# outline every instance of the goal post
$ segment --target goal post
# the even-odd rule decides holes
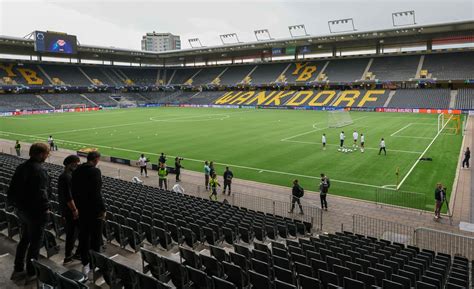
[[[342,109],[338,110],[334,110],[328,111],[328,127],[331,128],[338,128],[353,124],[353,121],[350,115],[349,111],[343,110],[345,109]]]
[[[461,130],[461,116],[457,114],[439,114],[438,116],[437,123],[438,133],[455,134],[459,134]]]
[[[69,110],[78,111],[85,111],[86,109],[86,104],[62,104],[61,107],[62,110],[64,110],[71,111]]]

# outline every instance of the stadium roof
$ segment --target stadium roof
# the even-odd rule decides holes
[[[368,31],[361,32],[357,31],[346,33],[336,33],[316,36],[310,35],[309,36],[240,43],[161,52],[154,52],[88,45],[78,45],[78,54],[72,58],[102,61],[164,65],[180,65],[186,63],[222,61],[236,59],[271,57],[273,48],[306,47],[310,53],[334,53],[338,51],[363,50],[374,49],[382,47],[419,46],[434,43],[446,44],[460,42],[474,42],[474,21],[460,21],[448,23],[399,27],[391,29]],[[16,37],[0,36],[0,54],[6,54],[36,56],[41,55],[34,51],[34,40]],[[41,56],[50,56],[67,58],[71,57],[66,55],[43,54]]]

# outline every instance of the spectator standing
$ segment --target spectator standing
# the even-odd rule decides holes
[[[50,135],[48,139],[48,142],[50,146],[50,151],[54,151],[55,149],[55,145],[53,137]]]
[[[289,212],[289,213],[293,213],[295,205],[297,202],[300,209],[300,214],[302,215],[304,214],[300,199],[304,196],[304,190],[299,184],[298,180],[296,178],[293,182],[292,193],[292,206],[290,211]]]
[[[147,175],[147,166],[148,160],[143,153],[138,160],[138,164],[140,168],[140,173],[142,177],[143,175],[143,173],[145,173],[145,177],[149,177]]]
[[[438,183],[435,190],[435,213],[434,211],[435,217],[434,215],[435,220],[437,220],[442,217],[441,216],[440,214],[443,201],[444,201],[445,196],[445,192],[441,183]]]
[[[469,169],[470,152],[470,150],[468,146],[464,154],[464,158],[462,162],[462,167],[464,168],[466,164],[467,169]]]
[[[204,166],[205,183],[206,192],[207,191],[209,190],[209,181],[210,173],[211,171],[209,166],[208,161],[205,161]]]
[[[164,153],[161,153],[160,157],[159,158],[159,165],[164,164],[166,164],[166,155],[165,157]]]
[[[181,181],[180,178],[180,174],[181,168],[183,168],[181,164],[181,162],[182,158],[178,157],[176,157],[175,160],[175,168],[176,182],[180,182]]]
[[[71,186],[72,184],[72,172],[78,167],[80,160],[78,156],[74,155],[70,155],[64,159],[63,164],[65,167],[63,172],[59,177],[57,186],[59,202],[62,217],[65,221],[65,231],[66,235],[65,252],[65,257],[63,263],[66,264],[71,262],[75,259],[80,259],[80,247],[73,256],[72,252],[79,233],[79,213],[72,196]]]
[[[16,208],[21,227],[22,233],[20,240],[17,246],[14,264],[14,270],[11,277],[12,280],[17,280],[24,277],[25,258],[26,256],[26,275],[28,281],[35,276],[35,271],[31,259],[37,260],[39,256],[39,251],[43,244],[44,230],[48,219],[50,207],[48,196],[50,188],[50,178],[46,170],[41,166],[47,158],[50,151],[48,146],[43,143],[35,143],[30,147],[29,154],[30,158],[26,161],[17,167],[10,183],[7,193],[7,200],[9,204]]]
[[[209,164],[210,170],[210,176],[211,176],[215,173],[214,162],[212,161],[210,161],[210,166]]]
[[[223,176],[224,181],[223,194],[227,193],[226,192],[227,186],[229,190],[228,195],[231,195],[231,187],[233,176],[232,170],[231,172],[228,166],[227,166]]]
[[[160,166],[158,170],[159,182],[159,188],[162,189],[163,189],[163,183],[166,191],[167,189],[167,178],[168,172],[165,163],[160,163]]]
[[[328,177],[323,173],[321,173],[320,176],[321,177],[319,189],[320,189],[320,195],[321,207],[322,209],[327,211],[328,208],[326,199],[330,185],[330,181]]]
[[[21,143],[20,145],[19,140],[16,140],[15,146],[14,146],[17,156],[20,157],[21,155]]]
[[[217,201],[217,186],[221,186],[218,182],[216,173],[214,172],[211,176],[209,183],[209,188],[210,186],[211,193],[209,197],[211,201]]]
[[[88,152],[87,158],[87,162],[80,165],[77,168],[72,174],[72,190],[73,198],[79,212],[79,223],[80,227],[79,240],[79,244],[81,256],[81,260],[83,265],[83,273],[87,275],[90,271],[89,260],[89,249],[99,252],[102,242],[102,229],[106,214],[106,209],[101,190],[102,188],[102,178],[100,169],[96,167],[100,160],[100,153],[96,151]]]

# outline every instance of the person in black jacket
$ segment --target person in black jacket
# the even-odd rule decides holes
[[[300,214],[303,215],[303,209],[300,200],[303,196],[304,194],[304,190],[299,184],[298,180],[296,178],[293,182],[292,195],[292,206],[290,211],[289,212],[289,213],[293,213],[295,205],[295,203],[298,203],[300,210]]]
[[[81,260],[83,265],[83,273],[87,275],[90,271],[89,262],[89,249],[99,252],[102,242],[101,238],[103,223],[105,219],[106,211],[105,205],[101,191],[102,183],[101,171],[96,167],[100,159],[100,152],[93,151],[88,154],[86,163],[79,165],[72,175],[72,188],[73,198],[79,212],[79,223],[80,227],[79,240],[79,244],[81,256]]]
[[[466,167],[465,166],[465,164],[468,169],[469,169],[470,152],[470,150],[468,146],[464,154],[464,158],[462,162],[462,168]]]
[[[180,182],[181,181],[180,178],[180,174],[181,168],[183,168],[181,164],[181,160],[183,160],[183,158],[177,157],[175,159],[175,168],[176,182]]]
[[[30,259],[38,259],[40,249],[43,243],[44,231],[48,218],[50,210],[50,206],[48,198],[50,187],[50,178],[46,170],[41,166],[47,158],[50,151],[49,146],[43,143],[35,143],[30,148],[29,153],[30,159],[18,166],[11,180],[7,194],[7,200],[9,204],[15,207],[21,225],[22,235],[17,247],[14,265],[14,271],[11,277],[12,281],[24,277],[25,256],[26,258],[26,272],[28,280],[35,276],[35,271]]]
[[[437,220],[440,218],[441,218],[441,214],[440,214],[443,202],[444,202],[445,198],[445,191],[442,184],[440,183],[438,183],[436,187],[434,195],[435,195],[435,210],[434,215],[435,213],[434,219]]]
[[[80,162],[79,156],[74,155],[70,155],[64,159],[63,163],[65,167],[63,173],[59,176],[57,188],[60,208],[62,217],[65,221],[65,227],[66,239],[64,264],[70,263],[73,259],[80,259],[80,250],[79,247],[73,256],[72,252],[79,233],[79,221],[78,219],[79,215],[74,201],[72,197],[71,188],[72,172],[76,169]]]
[[[228,187],[229,191],[228,195],[231,195],[231,186],[233,177],[233,173],[232,172],[229,168],[228,166],[227,166],[223,176],[224,181],[223,194],[225,194]]]

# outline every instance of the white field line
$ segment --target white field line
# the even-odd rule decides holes
[[[259,172],[264,172],[283,175],[308,178],[313,179],[320,179],[320,176],[314,176],[298,174],[286,172],[265,169],[225,163],[214,162],[215,164],[256,171]],[[116,147],[107,146],[95,144],[78,142],[59,139],[56,139],[56,141],[66,143],[74,144],[78,144],[84,146],[89,146],[94,147],[111,149],[121,151],[131,152],[139,154],[142,153],[150,155],[158,156],[159,154],[151,152],[141,151],[134,150]],[[383,186],[354,182],[334,179],[330,180],[334,182],[362,186],[376,188],[383,188]],[[4,131],[0,131],[0,133],[14,135],[16,135],[33,138],[41,138],[40,136],[15,133],[11,132]],[[186,160],[195,162],[204,163],[204,160],[193,159],[184,157]],[[167,155],[172,158],[177,156]]]
[[[313,128],[315,128],[315,129],[295,135],[285,138],[284,138],[279,141],[287,141],[300,136],[308,134],[319,131],[330,128],[328,126],[321,128],[316,129],[315,123],[314,125],[313,123]],[[363,119],[368,117],[370,116],[364,116],[362,117],[361,117],[353,119],[353,123],[354,122],[357,120]]]
[[[322,143],[318,142],[301,141],[291,140],[286,140],[283,142],[289,142],[307,144],[322,145]],[[388,151],[393,152],[407,153],[414,154],[419,154],[422,152],[417,151],[413,151],[399,150],[391,149]],[[380,148],[366,147],[365,148],[365,149],[374,150],[378,151],[379,149]],[[339,144],[326,144],[326,146],[334,146],[339,147]]]
[[[412,123],[410,123],[408,124],[395,132],[390,135],[390,136],[394,136],[398,133],[402,131],[412,125]]]
[[[53,132],[38,133],[38,135],[54,135],[66,133],[85,131],[103,129],[111,128],[128,126],[140,124],[150,124],[163,121],[163,122],[175,120],[185,119],[198,116],[202,116],[204,115],[192,115],[194,116],[190,116],[178,118],[174,118],[159,120],[153,119],[151,119],[155,117],[150,117],[148,120],[144,121],[129,123],[112,125],[95,127],[87,128],[80,129],[68,130]],[[224,116],[229,116],[225,118],[229,118],[232,115],[238,113],[233,113],[229,114],[206,114],[203,116],[215,115]],[[241,112],[239,113],[243,113],[245,112]],[[167,116],[162,116],[165,117]]]
[[[430,143],[417,159],[406,175],[404,177],[398,185],[396,189],[398,190],[402,185],[414,169],[420,161],[420,160],[429,149],[438,137],[449,122],[452,118],[452,115],[451,115],[447,122],[444,125],[441,129],[432,140]]]
[[[397,135],[392,137],[396,137],[403,138],[420,139],[425,139],[432,140],[432,138],[430,137],[423,137],[413,136],[409,136],[405,135],[403,136],[402,136]]]

